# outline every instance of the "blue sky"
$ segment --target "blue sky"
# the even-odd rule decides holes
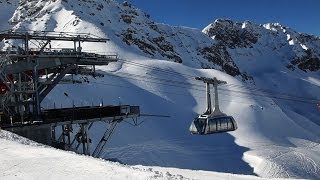
[[[150,14],[151,18],[157,22],[159,22],[174,25],[180,25],[202,29],[210,23],[219,18],[228,18],[237,21],[249,20],[255,23],[261,24],[269,22],[278,22],[284,25],[292,28],[298,31],[320,36],[320,0],[126,0],[136,7]],[[119,2],[123,2],[123,0],[118,0]]]

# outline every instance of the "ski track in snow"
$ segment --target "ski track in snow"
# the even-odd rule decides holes
[[[181,168],[196,169],[243,174],[256,175],[269,178],[286,177],[320,179],[319,114],[314,106],[250,95],[249,86],[237,79],[219,71],[211,69],[197,69],[204,63],[209,63],[194,53],[191,59],[189,52],[196,48],[193,44],[209,45],[215,41],[200,31],[188,28],[157,24],[160,31],[167,31],[177,36],[169,40],[175,47],[186,47],[177,48],[183,59],[183,65],[157,59],[161,55],[157,54],[153,59],[148,57],[138,49],[136,45],[128,46],[117,35],[128,28],[128,24],[120,21],[122,13],[131,10],[112,1],[104,4],[105,10],[94,17],[88,13],[92,4],[88,2],[75,3],[73,8],[67,3],[61,5],[61,1],[47,1],[41,12],[51,12],[35,21],[31,18],[21,19],[27,12],[16,10],[17,2],[7,7],[0,5],[0,20],[6,21],[14,14],[13,20],[20,21],[13,25],[15,29],[26,30],[24,29],[55,31],[66,31],[84,33],[89,32],[100,37],[106,37],[112,40],[106,44],[83,43],[83,49],[92,52],[117,52],[122,58],[144,65],[172,71],[181,75],[166,74],[153,69],[143,68],[124,63],[96,68],[106,76],[102,78],[87,77],[90,83],[68,85],[60,84],[47,96],[42,105],[49,108],[55,103],[65,107],[70,107],[73,101],[77,104],[89,104],[103,100],[105,104],[128,104],[141,106],[142,112],[147,113],[170,115],[169,119],[149,119],[143,124],[135,128],[122,124],[116,131],[105,153],[105,158],[116,158],[123,163],[133,165],[143,164]],[[1,131],[0,136],[1,146],[6,155],[0,154],[2,164],[0,171],[8,178],[32,179],[36,177],[57,179],[62,177],[77,178],[77,174],[84,174],[79,178],[108,177],[119,179],[210,179],[214,178],[229,179],[238,179],[256,178],[252,176],[246,176],[156,167],[134,167],[115,164],[115,167],[105,167],[111,163],[52,149]],[[252,52],[249,47],[230,50],[230,54],[241,70],[254,74],[257,88],[272,89],[319,98],[319,74],[310,72],[307,74],[300,71],[287,72],[282,58],[289,58],[292,54],[276,54],[270,49],[265,50],[265,47],[275,44],[269,37],[280,29],[277,24],[266,24],[264,29],[253,29],[264,34],[254,47],[258,51]],[[238,88],[230,86],[224,86],[220,96],[221,108],[224,112],[235,117],[239,128],[234,132],[203,137],[196,137],[189,134],[188,128],[193,118],[205,109],[205,97],[203,84],[187,78],[182,75],[214,77],[239,86],[245,85],[249,88]],[[160,35],[157,31],[148,29],[144,22],[151,23],[151,20],[145,18],[142,12],[138,11],[139,16],[133,20],[141,24],[129,26],[137,31],[138,38],[142,38],[143,33],[149,33],[151,37]],[[286,35],[280,33],[275,41],[286,43],[298,54],[304,52],[303,48],[310,45],[300,45],[289,28]],[[177,87],[151,82],[152,77],[186,82],[190,84],[198,83],[195,90],[195,85]],[[106,127],[99,124],[93,127],[93,143],[97,143]],[[126,77],[107,76],[119,73],[128,73],[151,77],[142,79],[130,79]],[[77,169],[63,171],[70,163],[79,167],[100,167],[99,171],[91,169],[81,172]],[[36,172],[28,168],[27,156],[32,156],[31,161],[37,168]],[[67,48],[68,43],[52,44]],[[1,24],[0,28],[9,28],[10,24]],[[294,37],[290,42],[286,41],[287,35]],[[32,2],[31,8],[42,3]],[[237,93],[231,90],[243,91],[248,94]],[[63,92],[68,92],[69,98],[64,97]],[[55,163],[51,165],[46,163],[47,159]],[[23,149],[33,150],[34,155]],[[113,173],[101,175],[101,171]],[[72,24],[79,17],[77,25]],[[104,22],[105,26],[101,27],[99,22]],[[248,55],[257,58],[248,59]],[[11,141],[16,141],[26,145],[22,145]],[[199,61],[193,62],[194,56]],[[76,76],[80,81],[82,76]],[[123,176],[116,176],[124,172]],[[48,175],[39,171],[48,172]]]
[[[45,146],[40,146],[36,143],[8,132],[1,130],[0,133],[0,142],[3,147],[8,147],[1,149],[0,160],[2,162],[0,165],[0,175],[1,179],[83,179],[156,179],[160,180],[164,179],[171,180],[184,180],[195,179],[208,180],[213,178],[216,179],[234,179],[238,180],[253,179],[262,179],[254,176],[237,175],[202,171],[195,171],[171,168],[139,166],[129,166],[94,158],[60,150]]]
[[[247,163],[254,164],[253,168],[255,173],[263,177],[273,178],[278,177],[290,177],[297,178],[306,177],[315,178],[319,176],[319,151],[315,148],[319,147],[317,135],[311,132],[303,131],[297,123],[285,115],[275,116],[267,116],[263,113],[269,114],[284,113],[281,109],[268,104],[273,101],[262,101],[253,97],[246,99],[242,96],[242,100],[249,105],[239,107],[237,103],[232,103],[229,101],[223,101],[222,106],[226,112],[229,112],[235,116],[239,127],[237,131],[230,133],[234,138],[237,144],[249,148],[245,153],[258,157],[262,160],[257,163],[253,158],[249,159],[243,158]],[[177,125],[184,130],[179,133],[173,133],[174,136],[166,135],[166,125],[168,120],[160,120],[166,124],[162,124],[157,120],[150,120],[136,128],[126,128],[118,130],[107,150],[105,156],[107,158],[116,158],[125,163],[132,164],[138,163],[150,165],[169,166],[179,167],[180,165],[174,163],[168,154],[175,156],[175,160],[185,157],[191,162],[198,158],[211,157],[213,161],[219,161],[219,158],[223,158],[228,159],[237,155],[243,156],[243,152],[233,149],[236,147],[231,143],[221,144],[213,142],[216,136],[206,137],[209,141],[197,142],[195,138],[192,143],[188,142],[189,136],[187,130],[189,119],[182,127],[178,120],[173,126]],[[199,70],[193,69],[184,70],[184,66],[168,62],[154,61],[150,60],[145,62],[141,61],[138,63],[145,63],[151,66],[159,67],[165,69],[169,66],[180,71],[189,71],[189,73],[200,74],[211,77],[211,73],[223,79],[225,78],[234,83],[238,83],[228,76],[226,77],[217,71],[211,70]],[[171,102],[178,102],[188,98],[160,92],[164,87],[158,85],[155,89],[158,93],[151,95],[151,99],[142,103],[142,109],[146,110],[151,110],[157,114],[163,114],[162,110],[157,113],[157,109],[147,108],[148,104],[152,104],[156,101],[152,98],[159,96],[164,100]],[[152,88],[154,88],[154,84],[146,82],[141,83],[136,80],[130,80],[131,92],[132,95],[126,95],[127,102],[135,102],[135,85],[139,86],[139,92],[145,93],[143,90],[147,92]],[[117,72],[124,72],[145,75],[146,73],[132,67],[128,67],[121,69]],[[117,99],[117,95],[111,95],[107,92],[112,92],[113,88],[120,93],[126,91],[122,88],[113,87],[109,87],[103,91],[108,94],[108,98],[113,99]],[[129,83],[123,78],[118,78],[108,77],[108,81],[102,80],[101,81],[124,84]],[[200,112],[204,108],[203,99],[198,97],[194,99],[199,103],[199,107],[193,110]],[[138,138],[133,141],[122,139],[127,137],[127,133],[132,134]],[[275,131],[271,128],[278,127],[291,127],[292,129]],[[70,91],[67,86],[61,84],[59,92],[63,91]],[[153,140],[149,139],[158,133],[162,138],[159,141],[158,138]],[[160,74],[156,74],[148,70],[147,74],[164,78]],[[158,124],[151,127],[157,133],[151,132],[147,127],[153,123]],[[312,150],[315,154],[308,156],[299,156]],[[81,100],[86,99],[81,93],[76,95],[77,99]],[[165,108],[164,112],[177,113]],[[183,111],[180,110],[176,118],[183,119],[179,117]],[[188,168],[194,169],[198,169],[197,166],[188,166]],[[112,143],[115,141],[123,141],[123,143]],[[211,163],[206,161],[208,168]],[[172,138],[177,135],[182,137],[176,138]],[[145,135],[151,137],[144,139]],[[106,71],[102,67],[101,72]],[[266,129],[260,132],[260,128]],[[271,122],[269,118],[274,118]],[[52,95],[56,94],[57,92],[53,92]],[[290,136],[297,137],[292,139]],[[210,138],[213,138],[209,144]],[[99,89],[103,87],[99,85]],[[180,88],[172,88],[177,90]],[[264,106],[262,110],[260,106]],[[229,161],[234,163],[237,161]],[[96,81],[92,79],[89,81]]]

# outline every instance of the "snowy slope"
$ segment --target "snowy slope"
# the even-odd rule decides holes
[[[18,1],[0,0],[0,31],[6,30],[10,28],[9,20],[12,16],[18,5]]]
[[[111,162],[80,155],[55,149],[38,144],[31,141],[5,131],[0,131],[1,154],[0,157],[1,162],[0,167],[0,175],[1,179],[83,179],[156,179],[213,179],[211,178],[220,179],[263,179],[252,176],[236,175],[222,173],[218,173],[202,171],[196,171],[168,168],[137,166],[127,166]]]
[[[73,101],[78,105],[87,105],[104,101],[104,104],[125,104],[140,105],[143,113],[170,115],[172,117],[164,119],[140,117],[146,122],[136,128],[124,123],[117,130],[105,154],[105,159],[116,159],[126,164],[137,165],[137,164],[196,169],[243,174],[252,174],[264,177],[284,177],[316,179],[320,177],[319,114],[315,104],[306,104],[253,95],[251,88],[263,88],[316,99],[320,99],[320,79],[319,70],[307,65],[303,61],[291,62],[297,57],[306,57],[306,47],[311,50],[310,57],[319,58],[319,38],[312,36],[301,36],[292,30],[273,24],[259,26],[247,22],[234,24],[226,20],[219,20],[202,31],[184,27],[173,27],[163,24],[158,24],[149,19],[147,15],[127,3],[119,4],[113,1],[83,1],[69,0],[67,1],[22,1],[10,20],[13,29],[22,30],[38,30],[80,32],[87,32],[112,39],[106,44],[84,44],[85,49],[100,52],[117,52],[122,59],[126,59],[138,64],[123,61],[99,68],[104,77],[97,78],[87,77],[90,83],[70,85],[60,85],[52,91],[42,104],[43,108],[50,108],[55,103],[67,107],[72,106]],[[197,76],[216,77],[229,83],[221,88],[221,107],[223,111],[235,117],[239,128],[236,132],[199,137],[190,135],[188,128],[193,118],[205,109],[204,86],[189,76]],[[101,122],[93,126],[92,135],[94,132],[93,146],[100,138],[106,125]],[[221,29],[229,29],[232,36],[220,32],[220,21],[223,25]],[[252,83],[251,87],[244,83],[243,80]],[[69,97],[63,96],[64,92],[68,93]],[[252,35],[257,38],[246,38]],[[235,37],[227,40],[226,37]],[[57,44],[63,47],[66,44]],[[305,61],[309,62],[310,56]]]
[[[54,102],[59,102],[66,106],[70,106],[74,100],[79,105],[102,101],[116,105],[120,102],[126,104],[139,104],[143,112],[148,113],[171,115],[171,118],[165,119],[143,118],[145,123],[136,128],[126,124],[122,124],[115,134],[114,139],[110,142],[105,158],[117,159],[123,163],[166,166],[193,169],[197,169],[244,174],[257,174],[263,177],[303,177],[314,178],[319,177],[319,127],[307,119],[302,117],[291,118],[269,98],[259,98],[248,96],[240,96],[236,93],[229,91],[230,87],[223,87],[221,99],[222,109],[227,113],[234,116],[238,123],[239,129],[234,132],[200,137],[191,135],[188,131],[191,119],[204,110],[204,86],[199,83],[199,87],[192,85],[177,85],[178,82],[193,84],[198,83],[193,80],[180,75],[167,74],[156,71],[123,64],[122,68],[109,76],[110,72],[119,68],[110,66],[101,70],[107,74],[104,78],[88,78],[91,83],[71,86],[67,85],[61,85],[54,90],[42,106],[52,106]],[[242,84],[237,80],[219,71],[211,70],[197,70],[178,64],[160,60],[154,61],[139,61],[146,65],[166,69],[173,69],[180,74],[185,73],[197,76],[216,77],[233,84]],[[93,131],[101,136],[103,124],[96,124]],[[165,83],[154,80],[154,78],[168,79],[169,77],[177,83]],[[65,99],[62,92],[67,92],[71,97]]]

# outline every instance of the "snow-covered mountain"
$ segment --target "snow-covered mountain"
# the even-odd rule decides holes
[[[107,53],[116,51],[123,60],[99,69],[106,76],[99,78],[88,77],[90,84],[60,85],[50,93],[42,105],[46,108],[52,106],[54,102],[63,106],[71,106],[73,101],[80,105],[103,101],[110,104],[126,103],[140,105],[143,112],[148,113],[171,115],[169,119],[145,119],[145,123],[136,128],[124,124],[118,129],[109,145],[105,158],[112,158],[128,164],[154,165],[245,174],[253,174],[265,177],[298,177],[316,179],[320,177],[320,132],[319,112],[315,104],[292,101],[293,96],[303,97],[298,100],[320,99],[320,37],[300,33],[276,23],[258,25],[247,21],[240,23],[222,19],[217,20],[202,30],[156,23],[145,13],[126,2],[120,4],[112,0],[76,0],[8,1],[0,0],[0,29],[45,31],[84,32],[111,39],[109,43],[93,45],[89,43],[83,45],[85,50]],[[193,118],[205,109],[204,86],[190,76],[215,77],[227,81],[227,85],[221,87],[221,107],[223,111],[235,117],[239,127],[237,131],[209,136],[193,136],[189,134],[188,128]],[[93,141],[93,145],[97,143],[97,139],[102,135],[105,124],[95,124],[93,131],[96,137]],[[69,94],[68,99],[63,95],[64,91]],[[62,47],[66,44],[55,44]]]
[[[185,27],[174,27],[169,25],[156,23],[150,19],[148,15],[137,9],[127,2],[121,4],[111,1],[83,1],[79,0],[75,1],[71,0],[61,1],[25,1],[21,0],[13,16],[8,22],[12,27],[13,30],[48,30],[80,32],[89,32],[93,33],[101,31],[106,32],[106,36],[113,40],[116,44],[117,48],[111,48],[112,50],[125,49],[132,53],[157,59],[166,59],[172,61],[179,62],[189,66],[200,68],[212,68],[221,70],[233,76],[239,76],[244,80],[254,80],[255,72],[261,72],[260,68],[248,69],[247,64],[253,63],[257,64],[270,63],[281,61],[281,66],[287,70],[294,71],[317,72],[320,68],[320,39],[319,37],[297,32],[278,23],[271,23],[260,25],[252,23],[248,21],[238,23],[225,19],[218,19],[213,23],[204,28],[202,32],[197,29],[193,29]],[[88,22],[94,22],[94,27],[82,29],[82,25]],[[16,1],[5,1],[1,4],[9,3],[10,7],[16,6]],[[59,19],[67,16],[67,18]]]

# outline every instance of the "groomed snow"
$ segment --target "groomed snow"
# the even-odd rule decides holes
[[[86,105],[103,100],[105,104],[139,104],[143,113],[168,115],[172,117],[165,119],[140,117],[146,122],[136,128],[124,123],[116,131],[106,151],[105,158],[116,159],[127,164],[137,164],[194,169],[198,169],[241,174],[255,174],[264,177],[318,178],[320,171],[320,152],[318,126],[306,118],[295,113],[290,108],[282,109],[272,99],[265,97],[258,97],[236,93],[240,91],[249,93],[248,89],[234,89],[235,85],[243,85],[240,81],[217,70],[210,70],[196,69],[172,62],[151,59],[135,61],[132,57],[133,62],[139,63],[141,67],[125,63],[114,63],[104,67],[96,68],[105,77],[94,78],[88,77],[89,83],[74,85],[60,85],[54,89],[43,103],[44,107],[52,107],[54,102],[58,102],[67,107],[74,102],[78,105]],[[233,86],[226,85],[221,87],[220,94],[221,109],[226,113],[235,117],[238,124],[238,129],[230,133],[225,133],[209,136],[192,136],[188,131],[192,118],[205,110],[205,97],[203,84],[185,76],[186,74],[194,76],[216,77],[227,82]],[[97,123],[93,128],[94,136],[93,147],[106,125]],[[156,79],[164,79],[174,83],[162,82]],[[67,92],[70,96],[66,99],[62,92]],[[175,74],[167,73],[162,70],[169,70]],[[142,64],[149,68],[141,68]],[[179,82],[187,83],[182,86]],[[162,71],[151,68],[156,67]]]
[[[203,180],[216,179],[237,179],[235,180],[263,179],[254,176],[238,175],[223,173],[219,173],[204,171],[195,171],[171,168],[152,167],[142,166],[127,166],[112,162],[94,158],[60,150],[45,146],[36,143],[6,131],[0,129],[0,152],[0,177],[2,180],[9,179],[81,179],[117,179],[121,180],[128,179],[132,180],[137,179],[199,179]]]
[[[268,178],[282,177],[320,179],[320,151],[319,114],[315,105],[286,101],[253,95],[248,86],[237,79],[217,70],[207,69],[199,69],[201,64],[208,62],[196,55],[196,45],[209,46],[214,40],[197,30],[160,24],[156,26],[169,34],[175,34],[175,38],[166,38],[179,52],[183,60],[183,65],[149,57],[134,45],[129,46],[117,36],[129,27],[136,30],[138,39],[147,34],[156,37],[159,33],[146,25],[152,22],[139,11],[135,20],[137,24],[129,25],[121,20],[121,13],[132,10],[111,1],[94,1],[104,3],[105,10],[93,16],[89,14],[94,6],[88,2],[75,3],[71,9],[71,3],[76,1],[68,0],[69,4],[60,5],[62,1],[47,1],[50,5],[44,6],[41,12],[51,12],[41,16],[24,20],[19,19],[21,11],[17,10],[16,15],[17,20],[21,20],[14,28],[22,30],[28,29],[36,30],[80,32],[89,32],[98,36],[112,39],[106,44],[83,43],[84,50],[100,52],[117,52],[121,58],[143,65],[136,66],[120,62],[96,69],[105,77],[88,77],[89,83],[68,85],[62,84],[57,86],[42,103],[43,108],[52,108],[55,102],[57,106],[70,107],[74,101],[77,106],[84,105],[98,104],[103,100],[105,104],[122,104],[139,105],[143,113],[170,115],[170,118],[162,119],[141,117],[145,122],[136,128],[124,123],[120,125],[109,144],[103,157],[107,159],[117,159],[125,164],[170,167],[188,169],[256,175]],[[237,176],[229,174],[155,167],[125,166],[36,145],[25,145],[5,139],[12,136],[2,132],[1,147],[1,173],[8,178],[30,178],[38,177],[42,179],[49,178],[56,179],[61,177],[76,178],[103,177],[108,176],[123,179],[142,179],[155,178],[161,174],[161,178],[170,178],[169,172],[174,178],[179,179],[179,174],[186,178],[211,179],[221,176],[222,179],[247,178],[254,176]],[[278,24],[266,24],[260,33],[264,35],[252,49],[247,48],[230,50],[230,54],[240,69],[254,76],[256,84],[255,88],[262,88],[320,99],[319,89],[320,75],[316,72],[289,71],[283,59],[287,60],[294,56],[291,47],[297,54],[305,52],[290,30],[274,36],[275,32],[284,32]],[[182,75],[216,77],[229,83],[221,88],[220,94],[221,109],[236,119],[239,128],[235,132],[206,136],[193,136],[187,130],[193,118],[205,110],[204,84]],[[92,147],[97,143],[106,127],[104,123],[95,123],[92,132]],[[174,72],[176,74],[160,72],[151,68],[142,68],[143,66],[154,67]],[[281,53],[275,53],[272,47],[281,48]],[[59,47],[67,47],[62,42]],[[309,48],[312,42],[304,45]],[[281,46],[288,43],[293,46]],[[69,93],[67,98],[63,92]],[[158,81],[163,78],[167,81]],[[319,47],[316,43],[314,47]]]

